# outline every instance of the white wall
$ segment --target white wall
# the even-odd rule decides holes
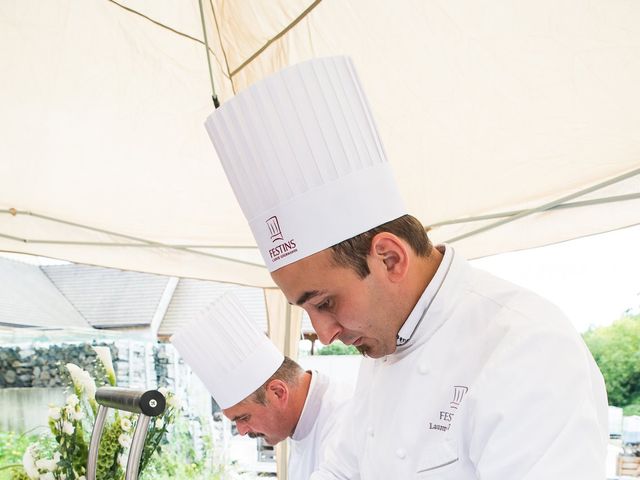
[[[33,431],[37,434],[48,431],[48,408],[49,404],[61,406],[65,403],[65,388],[37,388],[12,388],[0,389],[0,431],[14,431],[22,433],[37,427],[44,427]]]

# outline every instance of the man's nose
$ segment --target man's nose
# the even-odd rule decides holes
[[[248,426],[245,424],[236,424],[236,426],[238,433],[242,436],[246,435],[249,431],[250,430]]]
[[[320,317],[315,315],[310,315],[311,322],[322,344],[327,345],[331,343],[339,337],[343,330],[340,324],[332,318],[324,316]]]

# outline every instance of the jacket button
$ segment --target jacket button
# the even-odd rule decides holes
[[[429,373],[429,368],[427,364],[425,363],[423,363],[418,366],[418,370],[420,374],[424,375],[428,373]]]
[[[400,448],[396,450],[396,455],[399,459],[403,459],[405,458],[407,454],[405,450],[401,448]]]

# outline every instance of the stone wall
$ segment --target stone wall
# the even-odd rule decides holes
[[[65,364],[73,363],[86,370],[96,379],[98,385],[104,384],[104,372],[91,345],[108,346],[111,351],[114,368],[116,372],[118,386],[134,388],[155,388],[158,384],[155,349],[153,343],[127,340],[118,340],[113,342],[71,343],[32,345],[20,345],[0,347],[0,388],[21,388],[44,387],[48,388],[65,387],[69,385],[69,377]],[[161,371],[169,370],[164,364]]]

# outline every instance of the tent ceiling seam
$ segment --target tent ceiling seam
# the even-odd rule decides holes
[[[139,16],[160,27],[170,31],[178,35],[199,43],[207,48],[212,56],[214,57],[225,77],[230,80],[232,79],[228,76],[214,52],[201,40],[179,31],[171,27],[151,18],[146,15],[131,8],[121,4],[114,0],[106,0],[117,6],[129,12]]]
[[[563,204],[573,199],[587,194],[592,192],[620,182],[640,174],[640,168],[636,168],[626,173],[579,191],[544,204],[538,207],[522,211],[522,212],[505,219],[503,219],[488,225],[466,233],[451,238],[445,241],[445,243],[452,243],[484,232],[536,213],[540,213],[548,210],[558,205]]]
[[[268,40],[265,44],[233,71],[229,73],[232,78],[249,64],[271,45],[293,28],[320,4],[322,0],[316,0],[308,7],[295,19],[274,37]]]
[[[226,69],[226,76],[230,81],[233,93],[236,94],[236,88],[234,83],[231,77],[231,74],[225,47],[222,41],[219,24],[215,10],[213,6],[213,1],[209,0],[209,2],[212,13],[220,47],[222,51]]]
[[[14,209],[8,210],[0,210],[0,213],[8,213],[14,216],[19,215],[26,215],[58,223],[85,229],[96,232],[128,239],[140,242],[146,246],[150,246],[158,248],[164,248],[182,251],[195,254],[246,265],[266,269],[266,266],[256,263],[200,251],[184,247],[176,246],[119,233],[97,228],[47,216],[28,211],[21,211]],[[31,240],[26,238],[11,237],[4,234],[0,234],[3,238],[10,238],[20,242],[32,244],[46,242],[46,241]],[[117,244],[113,246],[121,246]]]
[[[581,201],[571,202],[560,204],[549,208],[547,211],[559,210],[572,208],[576,208],[594,205],[619,202],[640,199],[640,193],[627,194]],[[529,210],[526,209],[517,210],[462,218],[438,222],[425,226],[425,229],[430,230],[440,227],[450,225],[468,223],[499,218],[511,217]]]

